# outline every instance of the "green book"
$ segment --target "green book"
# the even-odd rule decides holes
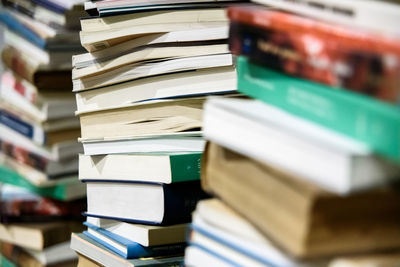
[[[95,155],[96,156],[79,155],[79,178],[83,181],[118,181],[141,182],[161,183],[168,184],[178,182],[191,181],[200,179],[200,171],[201,153],[197,152],[184,152],[180,153],[143,153],[121,154]]]
[[[7,258],[0,254],[0,266],[3,267],[17,267],[17,265],[7,259]]]
[[[46,187],[38,187],[32,184],[19,174],[14,171],[6,166],[0,165],[0,183],[10,184],[24,188],[32,192],[42,196],[56,199],[66,201],[82,198],[86,196],[86,188],[78,179],[61,181],[55,185]]]
[[[289,76],[260,66],[249,62],[246,57],[238,57],[238,90],[247,95],[283,109],[288,112],[314,122],[350,137],[367,145],[374,151],[395,160],[400,162],[400,107],[382,102],[373,98],[342,89],[333,88],[325,85]]]

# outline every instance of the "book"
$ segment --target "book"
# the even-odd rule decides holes
[[[327,190],[340,194],[349,194],[355,191],[361,191],[381,185],[395,182],[399,176],[399,165],[372,153],[368,148],[341,135],[267,104],[254,100],[214,99],[205,103],[204,120],[204,134],[205,138],[247,156],[269,164],[296,175],[300,178],[317,184]]]
[[[398,251],[393,251],[395,252],[379,253],[370,254],[365,255],[345,256],[339,257],[335,259],[330,263],[329,267],[341,267],[339,266],[348,267],[359,267],[368,265],[383,266],[394,266],[398,264],[400,255]]]
[[[84,185],[76,178],[60,181],[51,186],[42,187],[38,187],[29,182],[26,178],[22,176],[13,170],[1,164],[0,165],[0,182],[17,186],[24,188],[39,195],[52,198],[59,200],[68,201],[83,198],[86,194],[86,189]]]
[[[130,153],[169,153],[173,152],[177,153],[188,152],[202,152],[204,149],[205,141],[201,136],[201,132],[196,131],[194,132],[183,132],[158,135],[150,135],[134,136],[123,138],[120,137],[116,138],[105,138],[81,140],[84,150],[84,155],[102,155],[107,154]]]
[[[71,231],[79,231],[82,227],[81,223],[73,222],[52,222],[48,223],[34,223],[12,224],[5,225],[0,223],[0,240],[5,242],[24,247],[25,248],[36,250],[42,250],[50,246],[69,240]]]
[[[134,259],[128,260],[122,258],[110,250],[99,243],[81,233],[81,234],[72,233],[71,240],[71,249],[82,255],[103,266],[123,267],[146,266],[172,267],[179,266],[183,266],[183,258],[180,256],[169,257],[153,258]]]
[[[400,30],[396,27],[395,27],[397,19],[400,14],[400,9],[397,1],[379,1],[375,0],[371,1],[365,0],[356,3],[343,0],[333,2],[329,0],[303,1],[297,1],[295,2],[287,0],[254,0],[254,2],[307,16],[333,23],[339,23],[345,26],[356,27],[360,28],[359,32],[363,29],[369,29],[378,32],[382,32],[387,34],[399,36],[400,34]],[[373,21],[369,19],[371,16],[375,17]]]
[[[86,223],[108,231],[120,236],[122,236],[145,247],[161,245],[178,243],[182,243],[186,241],[187,224],[180,224],[165,226],[149,225],[130,223],[114,220],[100,218],[94,217],[86,217]]]
[[[217,256],[215,260],[224,262],[222,264],[246,266],[303,266],[327,266],[328,261],[324,259],[301,261],[293,258],[275,246],[271,241],[249,222],[243,217],[233,210],[219,199],[215,198],[199,202],[193,215],[193,221],[191,225],[191,230],[188,235],[189,246],[194,248],[192,252],[189,251],[189,255],[185,254],[185,261],[191,262],[195,265],[200,266],[200,265],[209,266],[202,258],[198,258],[198,254],[205,254],[205,259]],[[229,220],[229,224],[225,223]]]
[[[61,161],[54,161],[30,151],[25,149],[25,148],[6,141],[0,140],[0,149],[1,153],[13,160],[21,164],[26,165],[33,168],[37,171],[42,172],[44,176],[51,177],[56,177],[61,175],[77,173],[79,164],[78,157],[75,157]]]
[[[211,94],[235,93],[237,88],[236,71],[232,66],[224,67],[202,69],[183,72],[160,75],[141,79],[87,91],[77,92],[76,96],[77,110],[78,113],[91,112],[100,110],[109,109],[132,103],[136,103],[148,100],[172,98],[195,97],[205,96]],[[197,61],[191,60],[195,63]]]
[[[36,154],[49,160],[56,161],[62,161],[69,160],[75,157],[82,152],[82,145],[75,141],[76,140],[58,143],[52,146],[48,146],[44,147],[37,144],[27,137],[24,136],[15,131],[0,123],[0,138],[3,142],[7,142],[24,148]]]
[[[79,179],[85,182],[96,181],[135,181],[159,183],[169,184],[171,183],[188,181],[200,179],[200,167],[201,153],[147,153],[135,154],[110,154],[94,156],[79,155]]]
[[[88,208],[87,215],[89,216],[110,219],[116,219],[129,222],[159,225],[166,225],[190,222],[191,214],[198,200],[207,197],[201,189],[199,181],[190,181],[170,184],[155,184],[135,182],[92,182],[86,183],[87,191]]]
[[[61,10],[52,8],[45,4],[43,4],[47,1],[35,1],[25,0],[21,1],[11,0],[2,0],[3,6],[13,9],[41,22],[49,25],[55,28],[64,27],[70,29],[79,29],[79,18],[84,16],[85,14],[83,7],[83,5],[76,5],[69,9],[65,9]]]
[[[302,180],[283,171],[230,151],[219,146],[211,144],[203,162],[202,185],[207,192],[215,194],[250,222],[279,246],[292,255],[298,258],[314,258],[339,255],[346,253],[359,253],[381,251],[399,248],[398,210],[399,206],[396,199],[400,197],[399,191],[395,188],[383,187],[346,196],[342,196],[328,192],[311,183]],[[245,183],[242,177],[246,177]]]
[[[129,259],[151,257],[165,256],[174,255],[178,255],[183,253],[185,247],[185,243],[177,244],[170,244],[151,247],[145,247],[135,242],[133,242],[121,236],[116,235],[106,230],[92,226],[88,226],[88,230],[82,233],[113,251],[117,254],[124,258]]]
[[[73,91],[76,92],[86,91],[89,89],[94,89],[101,90],[101,87],[110,86],[109,90],[127,87],[132,83],[134,84],[133,80],[165,74],[172,73],[194,70],[232,66],[233,62],[231,54],[225,53],[227,54],[208,55],[202,56],[157,60],[149,62],[137,63],[130,64],[105,73],[73,80]],[[196,90],[190,90],[189,92],[185,92],[185,94],[192,94],[196,93]],[[157,94],[153,94],[152,98],[156,98]],[[122,85],[118,85],[118,83],[123,83]],[[86,95],[83,92],[81,96]],[[187,88],[188,91],[191,88]]]
[[[90,18],[81,20],[81,26],[82,30],[80,34],[81,42],[82,46],[86,48],[88,52],[92,52],[103,49],[134,38],[144,34],[160,33],[164,33],[181,30],[199,29],[201,28],[226,26],[227,18],[224,9],[213,9],[179,10],[168,10],[149,12],[143,12],[117,16],[113,16],[102,18]]]
[[[239,1],[224,0],[212,1],[206,0],[200,1],[196,1],[187,0],[183,1],[139,1],[132,3],[128,1],[99,2],[94,3],[97,10],[100,16],[107,16],[119,14],[138,12],[142,12],[148,10],[156,10],[179,9],[209,8],[212,7],[225,7],[226,5],[241,2]]]
[[[194,98],[147,101],[123,106],[109,110],[105,110],[89,113],[78,114],[81,122],[81,136],[82,140],[115,137],[125,138],[131,136],[155,134],[154,135],[197,130],[201,128],[202,105],[205,100],[204,96]],[[107,117],[113,120],[106,120]]]
[[[35,86],[23,79],[8,71],[3,73],[1,81],[0,97],[14,106],[18,106],[21,111],[31,114],[33,117],[38,119],[39,121],[54,120],[62,118],[72,117],[76,108],[76,103],[73,97],[70,93],[67,94],[63,92],[45,93],[40,92]]]
[[[44,222],[59,221],[63,220],[67,221],[76,220],[81,220],[81,212],[85,210],[86,203],[81,199],[75,201],[63,202],[61,201],[43,197],[33,193],[23,188],[6,184],[2,184],[0,188],[1,195],[0,206],[1,207],[0,214],[0,221],[5,224],[31,222]]]
[[[77,267],[101,267],[103,266],[93,260],[89,258],[84,256],[81,254],[77,253],[78,255],[78,262]]]
[[[335,89],[345,89],[365,94],[395,104],[399,103],[400,98],[399,91],[400,78],[395,74],[399,72],[400,52],[400,38],[387,38],[371,33],[358,34],[357,29],[347,28],[293,15],[257,7],[235,7],[229,8],[229,15],[232,20],[230,30],[230,49],[234,54],[248,57],[251,61],[272,69],[291,75],[331,86]],[[317,53],[308,49],[311,39],[320,44]],[[386,58],[390,53],[393,64],[387,64]],[[260,23],[259,17],[264,17],[268,23]]]
[[[400,156],[398,135],[400,130],[400,109],[396,106],[345,90],[333,90],[327,86],[293,77],[253,64],[243,57],[238,57],[238,91],[285,110],[290,113],[335,131],[363,143],[378,153],[399,162]]]
[[[210,29],[193,29],[185,31],[175,31],[164,33],[156,33],[144,35],[107,48],[89,53],[79,54],[72,57],[72,65],[77,69],[89,66],[97,62],[106,62],[112,58],[117,58],[125,54],[129,53],[153,46],[166,47],[187,44],[185,45],[197,43],[201,45],[201,41],[205,44],[228,39],[228,25],[223,26]]]
[[[158,47],[150,45],[137,50],[133,50],[132,52],[128,51],[122,55],[114,58],[108,58],[104,61],[100,62],[94,61],[94,63],[84,67],[78,68],[75,67],[72,71],[72,78],[75,79],[96,75],[130,64],[147,61],[174,58],[179,58],[193,56],[201,56],[213,54],[223,54],[229,52],[227,44],[221,44],[221,41],[212,42],[208,44],[200,42],[186,45],[183,43],[179,45],[174,44],[167,46],[167,45]]]
[[[59,119],[57,120],[40,122],[36,121],[26,114],[18,110],[10,104],[5,102],[0,102],[0,123],[6,126],[20,134],[30,139],[34,142],[40,145],[50,145],[48,146],[67,141],[75,140],[79,137],[80,133],[78,126],[79,126],[79,122],[75,117]]]
[[[4,24],[9,30],[16,32],[35,45],[40,48],[48,50],[56,50],[60,51],[65,50],[78,50],[82,49],[78,46],[77,40],[77,34],[73,32],[62,31],[56,31],[44,24],[34,20],[31,18],[20,13],[9,10],[6,12],[4,11],[0,12],[0,22]]]
[[[71,70],[51,70],[47,69],[36,60],[36,62],[32,62],[32,58],[31,58],[22,52],[13,47],[8,46],[3,48],[1,53],[3,65],[8,68],[26,80],[34,85],[39,90],[71,90],[72,86],[71,75]]]

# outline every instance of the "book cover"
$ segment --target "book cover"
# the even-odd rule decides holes
[[[347,90],[333,90],[328,86],[286,75],[249,62],[245,57],[238,57],[238,90],[243,93],[272,105],[283,109],[288,112],[343,134],[365,144],[378,153],[394,160],[400,161],[400,118],[400,108]]]

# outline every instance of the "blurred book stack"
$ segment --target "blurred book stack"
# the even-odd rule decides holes
[[[18,266],[74,266],[78,256],[69,248],[70,232],[82,229],[80,213],[86,209],[85,197],[86,193],[85,187],[78,181],[78,154],[82,149],[77,140],[80,134],[79,121],[74,114],[76,106],[71,83],[72,55],[82,52],[79,41],[79,18],[84,14],[83,1],[29,0],[24,1],[4,0],[0,12],[0,21],[4,27],[4,42],[1,54],[4,71],[1,75],[0,104],[0,179],[1,187],[0,234],[2,259],[7,260]]]
[[[236,93],[236,73],[228,46],[228,20],[225,7],[236,1],[140,1],[114,0],[86,3],[85,8],[90,16],[81,20],[81,44],[89,53],[73,56],[73,85],[81,127],[81,136],[84,152],[79,158],[79,179],[87,185],[87,231],[72,235],[71,247],[79,253],[79,267],[94,264],[108,266],[178,266],[182,265],[186,229],[196,202],[207,196],[200,188],[200,160],[205,143],[202,137],[202,107],[207,95],[225,96]]]
[[[238,91],[255,99],[212,99],[205,103],[203,122],[204,135],[208,142],[203,156],[201,178],[202,188],[217,198],[199,202],[193,216],[184,263],[189,266],[398,266],[400,259],[400,192],[397,184],[400,176],[400,109],[398,105],[400,89],[400,37],[397,26],[400,19],[400,6],[392,1],[306,1],[277,1],[259,0],[272,6],[253,5],[229,8],[230,28],[229,44],[232,53],[237,55]]]

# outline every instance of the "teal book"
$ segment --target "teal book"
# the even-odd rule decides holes
[[[345,135],[369,146],[373,151],[400,162],[400,107],[393,105],[356,93],[331,87],[321,84],[289,76],[260,66],[249,62],[246,57],[238,57],[238,90],[247,95],[275,106],[293,114]]]
[[[143,153],[121,154],[95,155],[96,156],[82,155],[79,156],[79,179],[85,182],[96,181],[142,182],[169,184],[179,182],[193,181],[200,179],[200,165],[202,153],[196,152],[182,152],[178,153]]]
[[[2,255],[0,253],[0,266],[3,267],[17,267],[17,265],[10,261]]]
[[[65,181],[61,181],[52,186],[42,187],[38,187],[34,185],[22,176],[11,169],[3,165],[0,165],[0,183],[10,184],[24,188],[32,192],[42,196],[64,201],[68,201],[85,197],[86,195],[86,188],[78,179]]]

